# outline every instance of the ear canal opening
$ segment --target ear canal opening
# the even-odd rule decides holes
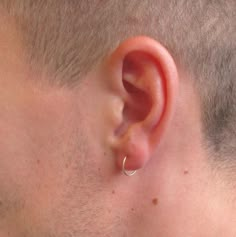
[[[129,94],[139,93],[140,91],[141,90],[136,87],[131,83],[125,80],[123,80],[123,85],[126,90]]]
[[[128,81],[124,80],[123,79],[123,84],[129,96],[129,101],[125,104],[123,112],[124,114],[129,112],[129,117],[130,117],[134,118],[132,120],[138,122],[136,121],[141,121],[145,119],[151,110],[152,102],[150,97],[147,92],[142,90],[138,88],[134,85]]]
[[[123,120],[122,124],[118,127],[115,133],[119,136],[122,136],[127,130],[133,124],[143,121],[147,117],[151,110],[151,99],[147,92],[141,90],[131,83],[125,80],[123,80],[123,84],[125,89],[126,90],[128,95],[128,99],[124,106],[123,113]]]

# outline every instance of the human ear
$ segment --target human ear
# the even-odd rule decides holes
[[[114,94],[122,101],[122,110],[117,111],[119,120],[118,125],[113,127],[112,146],[117,158],[117,165],[121,170],[124,157],[127,157],[126,166],[126,170],[136,170],[144,167],[151,157],[153,152],[164,137],[166,131],[171,122],[178,90],[178,75],[175,63],[168,51],[160,44],[156,41],[147,37],[142,36],[129,39],[125,41],[105,59],[104,63],[107,80],[112,89]]]

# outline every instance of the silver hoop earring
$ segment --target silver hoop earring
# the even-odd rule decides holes
[[[138,170],[132,171],[127,171],[125,168],[125,166],[127,158],[126,156],[123,161],[122,170],[123,174],[129,177],[133,176],[137,171]]]

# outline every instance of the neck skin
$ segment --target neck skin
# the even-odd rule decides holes
[[[147,211],[152,213],[147,223],[160,230],[156,235],[163,236],[163,226],[166,225],[170,227],[164,230],[164,237],[180,236],[217,237],[227,236],[232,237],[236,236],[236,216],[235,187],[229,184],[229,179],[223,171],[218,171],[210,161],[209,153],[203,147],[202,126],[200,117],[200,103],[197,95],[186,75],[182,73],[181,77],[183,81],[180,86],[180,97],[175,115],[175,121],[171,126],[162,142],[158,148],[151,161],[144,169],[146,180],[141,175],[140,182],[137,188],[139,193],[144,192],[143,200],[149,195],[157,196],[159,203],[157,207],[152,207]],[[149,188],[152,179],[155,179],[155,188]],[[145,226],[143,230],[143,236],[150,227]],[[152,232],[149,236],[155,236]],[[137,233],[142,233],[140,229]]]

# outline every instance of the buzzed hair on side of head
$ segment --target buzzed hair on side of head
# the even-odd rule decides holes
[[[100,61],[121,42],[127,38],[139,35],[149,36],[159,41],[170,51],[178,66],[188,72],[192,79],[201,99],[203,130],[209,150],[219,160],[232,160],[236,153],[236,82],[235,78],[236,64],[236,0],[230,0],[142,0],[50,0],[0,0],[0,5],[15,21],[17,27],[21,33],[29,62],[38,67],[53,74],[53,78],[62,85],[73,85],[95,65]]]

